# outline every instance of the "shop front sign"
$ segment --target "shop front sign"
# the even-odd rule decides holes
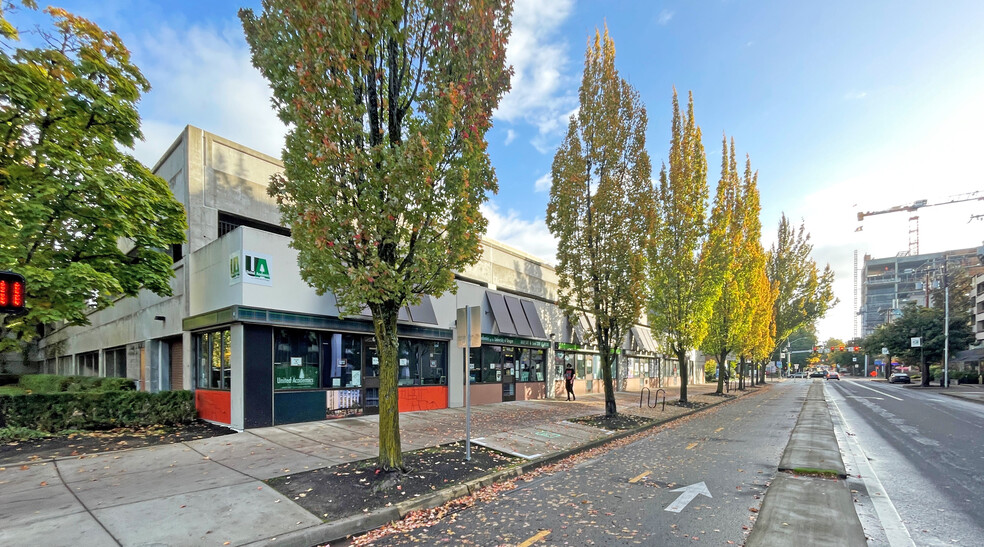
[[[521,346],[539,348],[545,349],[550,347],[550,343],[547,341],[535,340],[520,338],[498,335],[486,334],[482,334],[481,339],[483,344],[509,345],[516,346]]]
[[[230,285],[241,282],[267,286],[272,286],[271,266],[273,261],[271,255],[247,251],[243,251],[230,254],[229,265],[229,279]]]

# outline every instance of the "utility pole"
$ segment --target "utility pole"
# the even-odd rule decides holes
[[[947,258],[944,254],[943,269],[944,297],[944,307],[945,311],[944,316],[944,337],[945,341],[944,350],[944,387],[949,388],[948,373],[949,343],[949,293],[947,273]]]

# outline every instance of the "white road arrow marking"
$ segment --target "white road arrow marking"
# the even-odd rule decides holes
[[[671,490],[671,492],[683,492],[678,498],[664,510],[667,511],[679,513],[698,495],[702,495],[711,498],[712,496],[703,481],[687,486]]]

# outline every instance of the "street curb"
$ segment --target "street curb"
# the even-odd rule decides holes
[[[840,448],[835,435],[823,384],[814,383],[810,387],[782,456],[777,472],[764,496],[756,523],[745,542],[745,547],[767,547],[791,545],[801,541],[811,545],[866,546],[866,538],[848,486],[844,480],[846,473]],[[790,467],[801,467],[824,471],[821,467],[823,458],[813,463],[809,457],[824,449],[812,440],[822,438],[837,448],[835,465],[839,463],[839,469],[829,471],[837,474],[837,479],[806,475],[797,475]],[[810,423],[810,414],[817,412],[822,403],[826,417],[818,423]],[[843,523],[839,526],[830,526],[833,522]],[[797,435],[797,429],[802,429],[803,435]]]
[[[563,451],[547,455],[514,467],[502,470],[416,498],[360,515],[356,515],[246,544],[250,546],[277,545],[304,547],[341,541],[358,534],[362,534],[403,518],[412,511],[435,508],[455,499],[474,494],[482,488],[519,476],[574,455],[684,418],[739,399],[754,392],[746,391],[731,398],[689,411],[669,419],[613,434]],[[771,383],[752,387],[771,387]]]
[[[939,393],[946,396],[966,401],[978,404],[984,404],[984,400],[979,400],[979,399],[963,397],[959,395],[952,392],[942,391],[942,389]]]

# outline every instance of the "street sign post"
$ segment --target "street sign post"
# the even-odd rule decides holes
[[[467,307],[457,309],[456,332],[457,346],[463,349],[463,355],[465,386],[466,428],[466,461],[470,461],[470,353],[469,348],[481,346],[481,307]]]

